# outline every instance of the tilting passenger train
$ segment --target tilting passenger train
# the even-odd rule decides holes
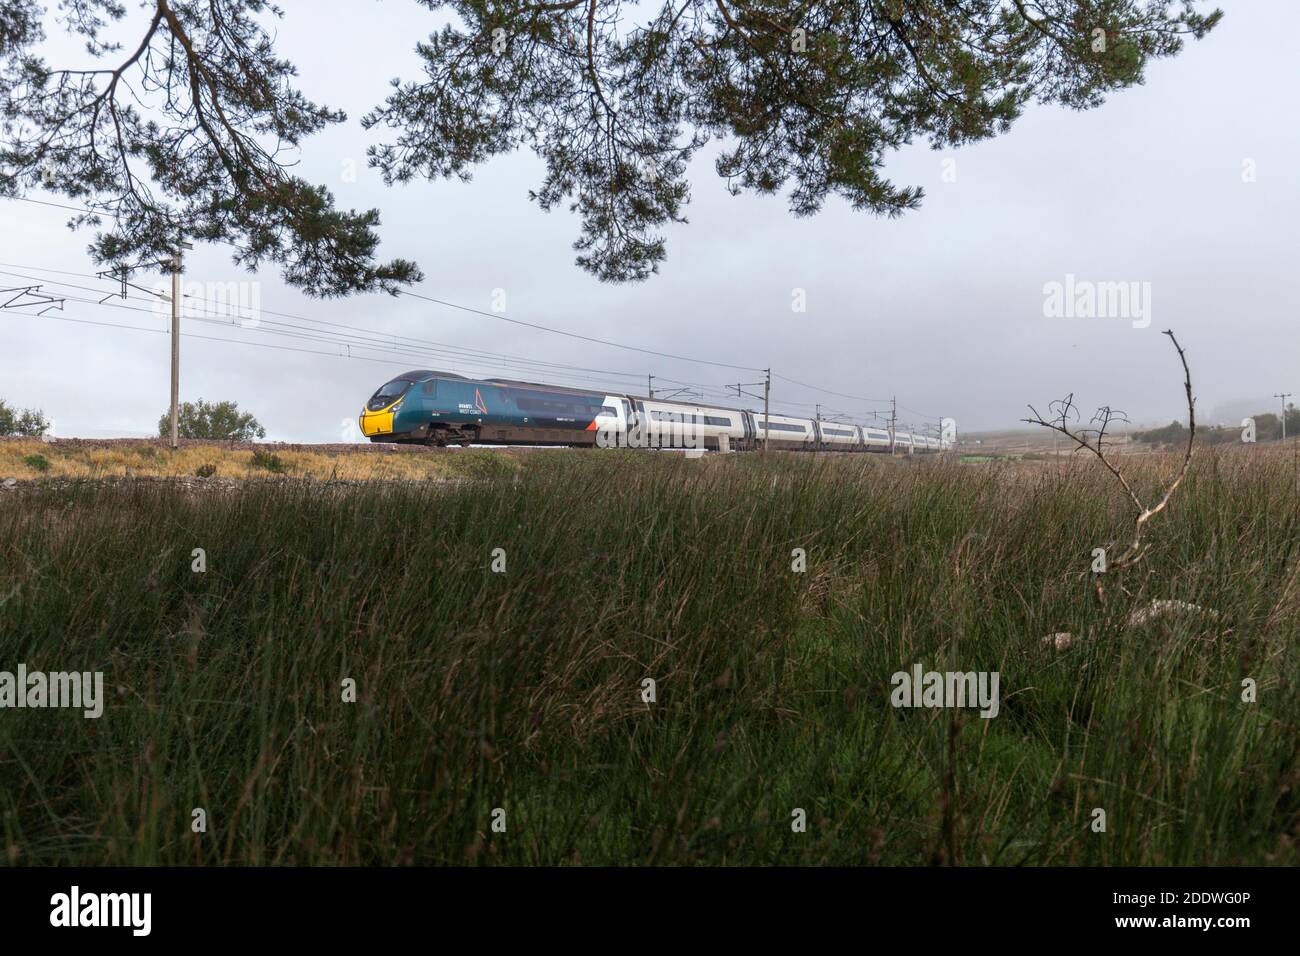
[[[891,446],[889,429],[772,414],[766,418],[757,411],[492,378],[477,380],[450,373],[416,369],[398,376],[380,387],[366,403],[358,421],[363,434],[373,442],[417,443],[438,446],[457,444],[688,448],[751,450],[762,446],[765,435],[772,449],[888,452]],[[893,447],[910,452],[940,451],[950,443],[918,435],[895,432]]]

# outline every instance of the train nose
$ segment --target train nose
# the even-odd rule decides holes
[[[359,423],[362,434],[367,437],[393,433],[394,406],[382,411],[363,411],[359,418]]]

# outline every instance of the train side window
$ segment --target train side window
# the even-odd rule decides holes
[[[436,380],[431,379],[423,383],[422,388],[422,394],[433,396],[436,392]]]

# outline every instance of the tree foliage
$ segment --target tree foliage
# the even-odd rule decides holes
[[[475,164],[527,145],[545,161],[546,175],[531,197],[545,210],[568,204],[581,218],[577,263],[604,280],[644,280],[666,256],[663,228],[686,219],[688,162],[710,140],[722,143],[716,167],[732,192],[789,193],[793,213],[811,216],[834,194],[869,212],[895,217],[922,201],[921,188],[895,185],[881,171],[887,153],[922,137],[936,147],[957,146],[1005,132],[1031,101],[1092,108],[1109,93],[1141,82],[1148,62],[1178,53],[1186,36],[1201,37],[1219,20],[1219,11],[1200,13],[1194,0],[668,0],[639,23],[615,0],[418,0],[432,12],[456,18],[416,47],[423,75],[395,88],[362,122],[391,136],[369,154],[387,182],[469,176]],[[6,127],[0,162],[0,189],[12,193],[42,185],[115,216],[115,231],[99,233],[93,251],[102,262],[162,258],[184,224],[196,238],[242,243],[237,260],[253,268],[265,259],[283,264],[288,281],[320,296],[396,286],[420,277],[410,262],[375,263],[377,213],[340,212],[327,191],[291,174],[281,154],[344,115],[309,101],[291,85],[295,67],[278,57],[263,21],[280,13],[264,0],[144,0],[148,20],[139,43],[124,49],[100,40],[105,24],[126,16],[118,0],[62,0],[61,18],[103,68],[87,71],[54,69],[29,50],[43,34],[36,0],[0,0],[0,46]]]
[[[1169,425],[1154,429],[1134,431],[1132,437],[1135,441],[1165,445],[1176,445],[1186,440],[1187,427],[1180,422],[1174,420]],[[1281,440],[1283,432],[1281,416],[1271,412],[1261,412],[1249,417],[1253,421],[1255,442],[1267,442]],[[1240,443],[1242,439],[1243,425],[1210,426],[1198,432],[1198,440],[1210,445]],[[1291,403],[1286,410],[1286,428],[1285,433],[1288,438],[1300,438],[1300,408]]]
[[[282,264],[286,281],[321,297],[374,289],[390,290],[421,277],[413,262],[376,263],[378,211],[341,211],[327,190],[291,173],[293,159],[303,138],[345,118],[341,112],[313,103],[292,85],[296,67],[275,54],[274,39],[261,21],[279,16],[279,10],[262,0],[162,0],[146,3],[147,18],[138,41],[126,47],[102,39],[109,23],[126,17],[126,7],[115,0],[62,0],[58,16],[65,28],[83,37],[94,65],[87,69],[54,68],[30,49],[45,36],[35,0],[0,0],[0,106],[5,124],[0,149],[0,194],[17,194],[40,186],[81,202],[94,212],[77,215],[72,224],[100,226],[109,215],[114,227],[99,232],[91,250],[95,260],[113,265],[168,262],[180,237],[236,244],[235,262],[256,269],[264,260]]]
[[[265,437],[266,432],[251,413],[240,413],[237,403],[230,401],[210,403],[200,398],[196,403],[182,402],[178,410],[178,431],[181,438],[242,441]],[[171,419],[169,409],[159,418],[159,437],[170,437]]]
[[[0,398],[0,436],[42,437],[51,426],[41,411],[33,409],[18,410],[9,406],[4,400]]]

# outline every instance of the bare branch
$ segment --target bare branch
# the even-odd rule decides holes
[[[1052,402],[1048,407],[1051,418],[1044,418],[1032,405],[1028,406],[1034,417],[1021,420],[1061,433],[1075,443],[1078,448],[1091,452],[1117,480],[1134,506],[1135,512],[1132,541],[1121,556],[1109,564],[1106,574],[1136,565],[1146,556],[1149,546],[1142,540],[1147,521],[1164,510],[1187,474],[1192,459],[1196,426],[1193,394],[1189,368],[1184,351],[1171,329],[1162,333],[1169,337],[1177,352],[1184,371],[1184,383],[1189,415],[1188,444],[1179,471],[1166,488],[1156,504],[1150,507],[1145,506],[1117,464],[1107,454],[1104,446],[1105,434],[1112,423],[1129,421],[1125,414],[1108,406],[1101,406],[1091,419],[1092,429],[1075,429],[1069,424],[1079,418],[1073,394]],[[1101,581],[1101,573],[1094,573],[1093,586],[1099,603],[1104,603],[1105,591]]]

